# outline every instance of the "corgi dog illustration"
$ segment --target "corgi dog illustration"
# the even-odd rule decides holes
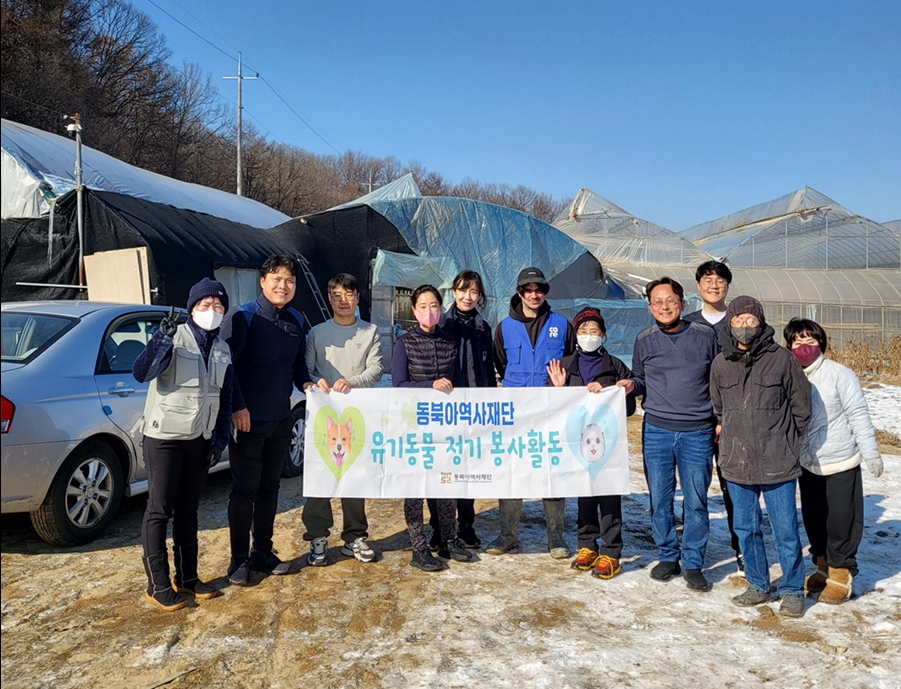
[[[582,457],[588,462],[595,462],[599,461],[604,457],[606,446],[603,431],[599,425],[593,423],[587,425],[582,429],[580,446]]]
[[[336,423],[330,416],[327,420],[327,450],[329,454],[333,459],[336,466],[339,468],[350,453],[352,441],[352,420],[350,419],[344,424]]]

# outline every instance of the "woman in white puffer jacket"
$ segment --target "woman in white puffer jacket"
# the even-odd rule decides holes
[[[802,443],[800,488],[802,517],[810,542],[810,552],[818,570],[806,579],[805,586],[809,594],[819,593],[819,602],[838,604],[851,597],[853,577],[858,573],[856,556],[863,532],[863,498],[861,462],[865,462],[873,477],[882,475],[883,465],[866,401],[858,378],[852,370],[824,357],[828,345],[825,330],[813,320],[793,318],[784,328],[784,340],[801,364],[812,386],[812,416]]]

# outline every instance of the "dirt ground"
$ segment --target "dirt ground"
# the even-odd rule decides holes
[[[647,494],[626,497],[624,574],[604,583],[546,556],[541,501],[527,501],[521,528],[524,554],[500,557],[482,556],[473,564],[452,563],[444,573],[428,574],[412,569],[400,501],[368,501],[372,545],[384,554],[379,562],[365,565],[340,555],[338,532],[332,531],[329,568],[309,568],[304,560],[309,546],[302,538],[302,479],[283,480],[275,532],[275,548],[292,566],[290,574],[280,577],[256,575],[250,588],[228,587],[225,575],[229,557],[226,503],[230,484],[227,474],[212,475],[200,507],[201,576],[224,586],[223,595],[174,613],[159,612],[144,601],[139,535],[144,498],[129,499],[111,530],[93,545],[61,550],[38,540],[24,515],[2,516],[2,683],[5,689],[100,687],[246,688],[291,687],[606,687],[603,672],[616,673],[616,684],[633,687],[673,685],[659,670],[671,654],[697,649],[671,668],[675,674],[697,673],[696,687],[742,686],[751,681],[776,681],[776,686],[817,686],[817,678],[841,677],[846,687],[891,686],[871,683],[886,670],[885,659],[897,651],[899,619],[897,600],[873,590],[862,597],[867,606],[840,610],[842,634],[831,635],[814,612],[789,625],[766,607],[752,611],[736,610],[727,600],[745,585],[731,561],[721,501],[711,498],[714,534],[707,556],[714,588],[700,608],[682,582],[653,585],[644,569],[655,562],[647,521]],[[485,542],[497,533],[497,501],[477,501],[477,529]],[[710,659],[709,648],[740,647],[743,641],[755,643],[766,657]],[[567,500],[567,539],[575,546],[575,500]],[[783,658],[795,664],[797,684],[775,669]],[[633,442],[633,489],[645,488]],[[885,611],[874,632],[871,610]],[[896,523],[884,537],[898,538]]]

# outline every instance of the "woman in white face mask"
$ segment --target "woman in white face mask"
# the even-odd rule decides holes
[[[148,500],[142,527],[143,561],[148,580],[145,598],[167,612],[185,607],[191,598],[208,599],[218,595],[218,590],[198,578],[198,531],[197,508],[209,469],[217,463],[231,433],[231,403],[233,372],[229,345],[219,338],[219,326],[228,307],[228,296],[220,282],[206,278],[190,289],[187,305],[190,318],[180,325],[173,306],[133,365],[133,375],[140,382],[149,382],[143,420],[143,457],[148,477]],[[170,576],[166,539],[170,516],[175,552],[175,585]]]
[[[571,386],[586,386],[589,393],[599,393],[602,388],[613,386],[620,380],[629,380],[633,374],[625,363],[608,353],[604,347],[606,336],[605,322],[599,310],[592,307],[585,307],[573,319],[578,347],[574,354],[559,360],[552,360],[548,366],[548,381],[556,387]],[[620,495],[578,497],[577,533],[579,550],[570,567],[577,571],[590,571],[592,575],[601,579],[610,579],[621,572],[620,561],[623,547],[622,530],[622,501]],[[604,457],[605,445],[604,436],[596,425],[585,427],[582,439],[582,453],[587,461],[599,461]],[[631,393],[626,398],[627,416],[635,412],[635,395]]]

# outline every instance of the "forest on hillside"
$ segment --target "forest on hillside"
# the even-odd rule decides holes
[[[235,190],[237,109],[222,100],[209,74],[196,64],[173,65],[164,37],[146,15],[124,0],[0,0],[0,76],[2,117],[51,132],[63,133],[66,115],[80,114],[84,144],[137,166],[181,180],[229,191]],[[404,163],[394,157],[377,158],[356,150],[333,155],[316,154],[295,146],[266,140],[255,127],[243,124],[243,194],[293,217],[347,202],[378,186],[411,172],[425,195],[463,196],[514,208],[551,222],[567,202],[522,186],[465,180],[455,184],[415,160]]]

